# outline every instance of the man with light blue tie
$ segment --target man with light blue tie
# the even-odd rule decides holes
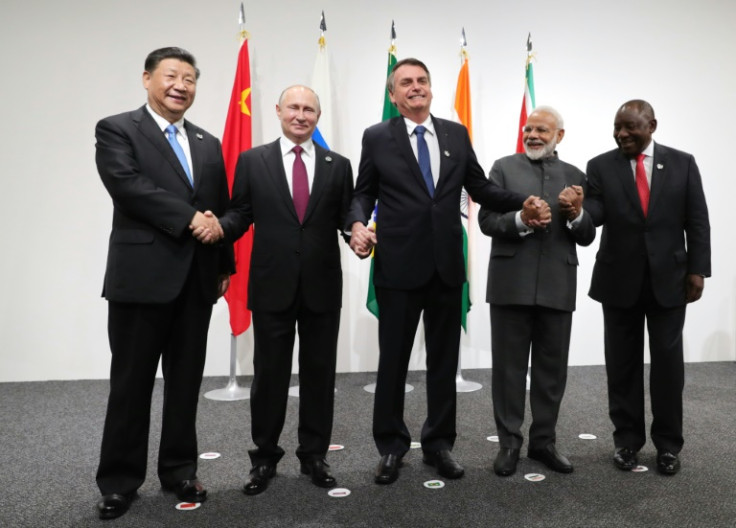
[[[224,293],[234,269],[232,246],[221,241],[223,232],[217,219],[228,206],[229,198],[220,141],[183,117],[194,100],[199,73],[193,56],[180,48],[157,49],[149,54],[144,64],[143,85],[147,92],[147,104],[137,110],[105,118],[96,127],[96,162],[100,177],[112,199],[114,210],[103,293],[108,302],[108,332],[111,351],[110,392],[97,477],[102,499],[96,504],[101,519],[110,519],[124,515],[145,479],[152,390],[160,358],[164,379],[164,404],[157,472],[163,489],[173,492],[179,501],[203,502],[207,492],[197,478],[196,412],[205,359],[207,334],[213,304]],[[207,229],[212,235],[205,245],[192,236],[196,228]]]
[[[521,209],[524,202],[535,203],[533,221],[547,224],[550,218],[549,207],[540,200],[503,189],[487,179],[475,156],[467,131],[463,125],[435,117],[430,114],[432,95],[429,71],[423,62],[411,57],[397,62],[386,81],[389,94],[401,115],[368,128],[364,133],[361,158],[355,191],[345,228],[352,233],[351,247],[359,257],[366,258],[375,244],[374,284],[379,308],[379,360],[373,419],[374,440],[381,456],[374,479],[377,484],[390,484],[396,480],[403,457],[409,450],[411,435],[403,419],[405,382],[412,347],[422,311],[426,338],[427,392],[428,415],[421,432],[423,460],[445,478],[456,479],[464,476],[464,470],[451,454],[455,439],[456,396],[455,379],[459,352],[462,286],[466,278],[460,210],[461,191],[464,187],[474,200],[492,209],[504,212]],[[373,233],[366,226],[377,199],[379,204],[379,233]]]

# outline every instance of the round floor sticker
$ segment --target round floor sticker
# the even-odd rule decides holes
[[[429,489],[439,489],[443,488],[445,485],[444,481],[438,480],[430,480],[423,483],[424,487],[428,488]]]
[[[525,479],[531,482],[539,482],[545,479],[545,475],[536,473],[530,473],[525,475]]]
[[[410,444],[410,448],[413,449],[417,449],[421,447],[421,443],[419,442],[411,442]]]
[[[499,442],[499,438],[497,435],[487,436],[487,440],[491,442]]]
[[[328,449],[330,451],[337,451],[342,450],[344,449],[344,445],[336,444],[331,444]]]
[[[199,457],[204,460],[211,460],[219,458],[222,454],[215,452],[207,452],[200,454]]]
[[[585,440],[592,440],[597,439],[597,436],[592,434],[591,434],[584,433],[579,435],[579,438]]]
[[[639,473],[647,472],[648,471],[648,467],[641,465],[639,465],[637,466],[631,470],[632,472]]]
[[[181,502],[183,503],[179,503],[175,506],[177,510],[184,511],[195,510],[201,507],[201,503],[200,503]]]
[[[352,492],[348,489],[344,488],[334,488],[327,492],[330,497],[341,498],[349,496]]]

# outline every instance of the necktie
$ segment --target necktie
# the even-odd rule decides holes
[[[295,158],[292,171],[292,189],[294,206],[300,222],[302,222],[306,211],[309,198],[309,187],[306,167],[301,157],[303,149],[301,146],[295,146],[293,150],[295,154]]]
[[[435,188],[431,170],[431,165],[428,147],[424,135],[426,128],[419,124],[414,130],[417,140],[418,163],[430,196],[433,196]]]
[[[650,194],[649,186],[647,180],[645,168],[643,162],[646,154],[640,153],[637,157],[635,175],[636,173],[636,184],[644,216],[646,217],[648,213],[648,206]]]
[[[169,125],[166,130],[168,140],[181,164],[191,184],[193,185],[193,181],[189,166],[184,152],[176,137],[177,133],[177,128],[173,125]]]

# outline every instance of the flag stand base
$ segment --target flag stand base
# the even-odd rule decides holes
[[[227,387],[210,391],[204,394],[205,398],[217,401],[236,401],[250,399],[250,387],[239,387],[236,377],[236,361],[237,349],[236,345],[237,341],[235,336],[231,334],[230,376]]]
[[[371,393],[375,393],[376,391],[376,383],[372,383],[363,387],[363,389],[367,392]],[[405,384],[405,391],[403,392],[407,393],[411,392],[414,388],[411,384]]]

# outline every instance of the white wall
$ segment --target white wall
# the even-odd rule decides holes
[[[616,106],[632,97],[650,100],[660,120],[655,140],[693,153],[700,165],[711,214],[714,276],[706,281],[704,299],[690,307],[685,331],[686,361],[733,360],[736,280],[733,258],[731,215],[735,184],[728,152],[729,128],[736,120],[733,62],[728,55],[736,46],[736,4],[722,0],[593,2],[580,0],[506,2],[477,0],[455,4],[437,0],[403,1],[273,0],[246,4],[254,93],[254,145],[274,139],[281,133],[272,107],[281,89],[290,84],[308,82],[317,50],[319,11],[326,10],[335,107],[339,108],[335,149],[350,157],[357,172],[362,130],[380,119],[391,19],[396,21],[399,57],[415,56],[425,61],[433,74],[434,115],[450,117],[459,63],[459,34],[464,26],[469,42],[476,151],[486,170],[494,160],[514,151],[521,98],[527,31],[534,37],[537,104],[556,105],[566,120],[566,137],[559,150],[562,158],[584,169],[588,159],[615,146],[610,133]],[[4,0],[0,25],[0,69],[3,73],[0,142],[0,173],[4,202],[4,247],[0,261],[0,381],[106,378],[109,366],[105,302],[100,296],[112,207],[94,167],[94,125],[101,117],[132,109],[146,101],[140,78],[145,55],[158,46],[179,45],[195,53],[202,71],[197,98],[187,117],[220,137],[222,132],[237,56],[237,0],[133,0],[126,2]],[[369,265],[344,251],[344,303],[338,365],[340,371],[374,371],[377,364],[376,323],[364,308]],[[577,313],[574,320],[570,364],[603,364],[601,307],[586,297],[597,244],[581,251]],[[470,332],[462,338],[463,367],[490,367],[488,308],[484,300],[489,239],[476,231],[478,246],[472,266],[474,307],[470,315]],[[206,375],[227,375],[230,341],[226,304],[216,304],[210,334]],[[240,372],[252,373],[252,338],[250,330],[238,344]],[[421,330],[411,368],[423,368]]]

